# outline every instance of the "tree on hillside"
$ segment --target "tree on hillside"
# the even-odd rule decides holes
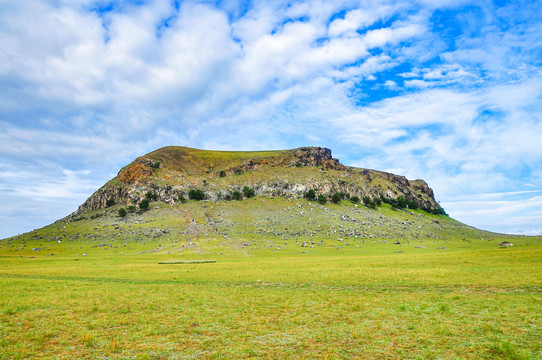
[[[327,203],[327,199],[325,195],[321,194],[317,197],[318,203],[323,204]]]
[[[234,190],[231,194],[231,198],[234,200],[242,200],[242,193],[240,191],[236,190]]]
[[[120,208],[118,211],[118,213],[119,217],[123,218],[127,216],[127,210],[124,208]]]
[[[311,190],[306,191],[304,195],[305,198],[311,201],[312,201],[316,200],[317,196],[315,190],[313,189],[309,189]]]
[[[196,200],[202,200],[205,198],[205,194],[202,190],[198,189],[190,189],[188,193],[189,199]]]
[[[145,211],[149,209],[149,207],[150,203],[148,199],[144,199],[139,203],[139,207],[141,211]]]
[[[244,193],[245,197],[250,198],[254,196],[255,196],[255,192],[254,188],[248,187],[249,186],[244,186],[243,189],[243,195]]]
[[[363,199],[363,201],[364,205],[372,209],[375,209],[376,206],[374,201],[368,196],[364,196]]]

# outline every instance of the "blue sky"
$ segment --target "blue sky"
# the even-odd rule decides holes
[[[92,193],[136,157],[165,145],[181,145],[207,149],[232,150],[280,149],[304,146],[326,146],[345,164],[393,172],[411,179],[424,178],[434,190],[437,199],[452,217],[483,229],[506,233],[542,234],[542,10],[541,1],[297,1],[145,1],[29,0],[0,3],[0,238],[41,227],[72,212]]]

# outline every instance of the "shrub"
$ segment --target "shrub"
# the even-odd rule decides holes
[[[106,206],[109,207],[115,205],[115,202],[113,198],[111,198],[106,201]]]
[[[207,185],[207,180],[204,179],[202,182],[204,186]]]
[[[118,209],[118,215],[122,218],[126,217],[127,215],[127,210],[125,208],[122,208]]]
[[[359,203],[360,201],[359,197],[357,196],[352,196],[351,198],[350,196],[350,201],[354,203]]]
[[[249,186],[244,186],[243,189],[243,194],[248,198],[255,196],[255,192],[254,188],[248,187]]]
[[[145,194],[145,198],[149,200],[150,201],[157,201],[158,199],[158,194],[150,191]]]
[[[136,206],[134,205],[130,205],[127,207],[127,211],[130,213],[134,213],[136,210]]]
[[[145,211],[149,209],[149,207],[150,203],[148,199],[143,199],[139,204],[139,206],[140,210]]]
[[[182,202],[180,203],[185,203],[187,201],[185,197],[183,196],[185,195],[180,195],[179,197],[178,195],[177,201]]]
[[[237,175],[241,175],[243,172],[243,170],[239,168],[238,168],[234,170],[234,173]]]
[[[311,190],[306,191],[304,195],[305,198],[311,201],[313,201],[317,199],[316,193],[314,189],[309,189]]]
[[[363,201],[364,205],[372,209],[375,209],[376,205],[374,201],[368,196],[364,196],[366,197],[363,197]]]
[[[341,195],[337,192],[332,195],[332,202],[336,204],[340,203],[341,201]]]
[[[350,198],[350,195],[347,193],[343,191],[341,191],[337,193],[342,200],[344,200]]]
[[[199,189],[190,189],[188,193],[189,199],[196,200],[203,200],[205,197],[205,195],[203,191]]]
[[[221,170],[219,173],[220,178],[221,177],[225,177],[226,175],[226,171],[225,170]]]
[[[322,194],[321,194],[319,195],[318,195],[317,199],[320,204],[324,204],[328,202],[327,201],[326,197]]]
[[[401,209],[403,209],[407,207],[407,201],[403,196],[399,196],[397,199],[397,207]]]
[[[234,200],[242,200],[242,195],[240,191],[236,190],[234,190],[231,194],[231,198]]]
[[[407,200],[407,204],[409,209],[413,209],[414,210],[418,209],[418,204],[413,200]]]
[[[442,207],[437,207],[439,208],[435,208],[431,210],[431,213],[437,215],[444,215],[448,216],[447,214]]]

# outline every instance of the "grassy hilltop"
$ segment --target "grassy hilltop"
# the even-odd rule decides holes
[[[86,201],[75,213],[44,228],[0,241],[0,358],[202,359],[244,358],[533,359],[542,358],[542,279],[542,238],[490,233],[464,225],[443,214],[426,182],[371,170],[344,167],[327,149],[311,148],[265,152],[216,152],[169,146],[136,159]],[[312,189],[324,199],[307,200],[306,193]],[[144,199],[150,203],[146,212],[139,208]],[[506,240],[514,246],[498,246]]]

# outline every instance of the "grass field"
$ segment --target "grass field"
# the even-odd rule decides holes
[[[534,237],[510,237],[477,231],[445,217],[416,212],[400,212],[384,207],[374,211],[348,204],[320,206],[301,200],[255,198],[240,202],[220,203],[186,203],[174,207],[158,206],[151,211],[121,220],[110,214],[71,223],[59,222],[30,234],[0,241],[0,359],[33,358],[67,359],[80,358],[123,359],[327,358],[400,359],[542,359],[542,239]],[[504,249],[497,245],[506,238],[515,245]]]

